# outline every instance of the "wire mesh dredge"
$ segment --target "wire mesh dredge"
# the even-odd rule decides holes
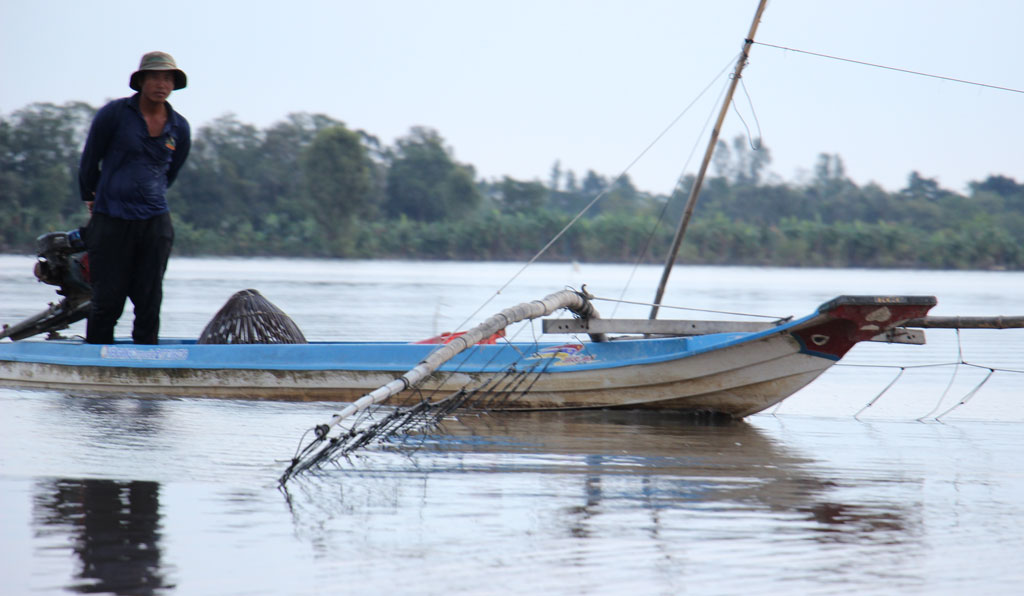
[[[441,366],[458,354],[513,323],[548,315],[558,309],[565,308],[583,318],[598,318],[598,314],[584,292],[564,290],[548,295],[543,299],[519,304],[503,310],[433,351],[415,367],[399,377],[363,396],[333,416],[330,421],[307,430],[300,441],[300,446],[288,467],[279,480],[282,486],[295,475],[338,459],[375,440],[383,441],[433,428],[452,412],[473,403],[474,409],[497,410],[501,404],[527,393],[548,364],[508,370],[477,387],[465,388],[437,401],[425,399],[411,408],[398,409],[380,419],[368,415],[379,411],[376,406],[383,404],[391,397],[409,389],[415,389]],[[314,438],[302,446],[309,432],[314,432]],[[333,427],[340,427],[339,433],[331,438],[330,434]],[[593,339],[603,341],[605,337],[594,334]]]
[[[197,343],[202,344],[305,344],[307,341],[300,329],[289,316],[254,289],[247,289],[235,293],[215,315],[202,331]]]
[[[417,448],[430,433],[439,429],[445,422],[453,419],[460,413],[487,413],[500,411],[529,391],[533,383],[550,364],[551,360],[526,370],[509,369],[505,374],[477,387],[466,387],[439,399],[432,400],[426,397],[410,407],[394,408],[379,404],[352,418],[344,430],[336,436],[328,437],[330,429],[326,424],[309,429],[315,434],[315,439],[297,450],[291,465],[280,478],[280,484],[285,485],[290,478],[312,469],[344,459],[372,444],[400,449]]]

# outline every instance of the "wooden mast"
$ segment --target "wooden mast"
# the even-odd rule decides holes
[[[682,240],[692,214],[725,117],[731,102],[743,69],[749,56],[749,52],[762,15],[766,6],[767,0],[760,0],[757,10],[735,67],[731,82],[714,127],[699,170],[686,204],[682,218],[669,251],[650,314],[648,319],[656,319],[664,293],[667,282],[681,245]]]

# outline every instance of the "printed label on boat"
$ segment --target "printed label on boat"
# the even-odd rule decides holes
[[[185,348],[147,348],[132,346],[114,346],[108,345],[101,348],[101,358],[107,359],[126,360],[165,361],[172,361],[187,360],[189,351]]]
[[[596,359],[593,355],[585,354],[583,352],[585,348],[583,344],[564,344],[562,345],[549,347],[539,350],[528,357],[527,359],[555,359],[554,366],[581,364],[592,362]]]

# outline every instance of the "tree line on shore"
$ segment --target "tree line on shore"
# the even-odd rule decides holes
[[[192,153],[169,194],[176,229],[175,255],[491,260],[530,259],[584,209],[583,215],[547,249],[541,260],[662,263],[694,178],[686,177],[670,196],[639,191],[626,176],[613,179],[591,170],[582,175],[553,164],[548,180],[480,179],[472,165],[458,162],[438,131],[416,126],[389,147],[365,131],[352,130],[339,120],[320,114],[294,113],[264,130],[227,115],[194,129]],[[798,183],[777,180],[765,174],[771,159],[768,148],[751,149],[745,138],[720,143],[679,257],[679,263],[791,266],[971,269],[1024,269],[1024,185],[999,174],[971,183],[966,196],[944,189],[934,180],[911,171],[904,189],[891,193],[874,184],[858,186],[846,176],[839,155],[820,154],[809,178]],[[84,226],[86,215],[77,191],[77,162],[95,108],[79,101],[60,105],[37,102],[0,119],[0,252],[30,254],[38,234]]]

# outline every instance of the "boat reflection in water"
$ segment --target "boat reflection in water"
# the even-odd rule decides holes
[[[919,535],[920,517],[913,502],[842,503],[842,492],[828,470],[773,439],[749,423],[640,411],[605,410],[464,416],[444,424],[444,434],[409,439],[396,450],[375,449],[288,484],[286,494],[298,535],[318,546],[366,538],[363,533],[412,525],[411,536],[435,533],[419,545],[427,553],[439,548],[487,549],[457,533],[456,527],[477,526],[476,536],[509,539],[502,547],[542,547],[585,538],[635,541],[689,551],[693,541],[732,532],[748,536],[753,525],[762,524],[768,536],[775,532],[823,542],[863,543],[873,548],[902,543]],[[417,547],[406,535],[395,545],[413,555]],[[369,539],[383,549],[389,540],[381,535]],[[851,561],[836,557],[837,568]]]
[[[160,539],[161,515],[159,509],[159,484],[155,482],[60,478],[37,481],[34,487],[33,522],[38,537],[48,537],[47,543],[69,543],[78,560],[75,582],[66,588],[72,591],[84,593],[151,594],[169,586],[162,570]]]
[[[294,478],[283,497],[273,487],[282,462],[264,462],[257,446],[268,440],[277,448],[292,441],[289,427],[275,434],[253,433],[251,444],[232,432],[232,444],[215,449],[225,434],[205,431],[222,426],[236,408],[209,401],[55,399],[50,403],[76,428],[72,474],[35,478],[31,485],[34,556],[65,591],[146,594],[223,582],[242,594],[274,585],[286,592],[319,590],[325,577],[365,590],[395,593],[475,593],[495,581],[496,591],[554,593],[571,584],[575,593],[600,592],[602,586],[628,587],[640,578],[644,592],[675,592],[681,581],[721,581],[722,569],[745,569],[728,580],[738,593],[750,589],[783,566],[798,587],[814,586],[824,572],[853,586],[870,585],[876,568],[888,569],[927,543],[921,499],[925,478],[901,472],[898,477],[821,462],[778,438],[806,433],[771,433],[750,422],[726,422],[644,411],[589,411],[466,415],[444,423],[443,431],[390,447],[373,446],[338,464]],[[310,415],[289,413],[292,404],[247,406],[247,417],[288,426]],[[218,569],[245,569],[244,573],[212,571],[188,563],[217,557]],[[94,469],[119,479],[91,478]],[[895,492],[884,488],[895,481],[905,486]],[[71,444],[60,444],[59,454],[70,454]],[[171,431],[166,416],[173,416],[178,431]]]

